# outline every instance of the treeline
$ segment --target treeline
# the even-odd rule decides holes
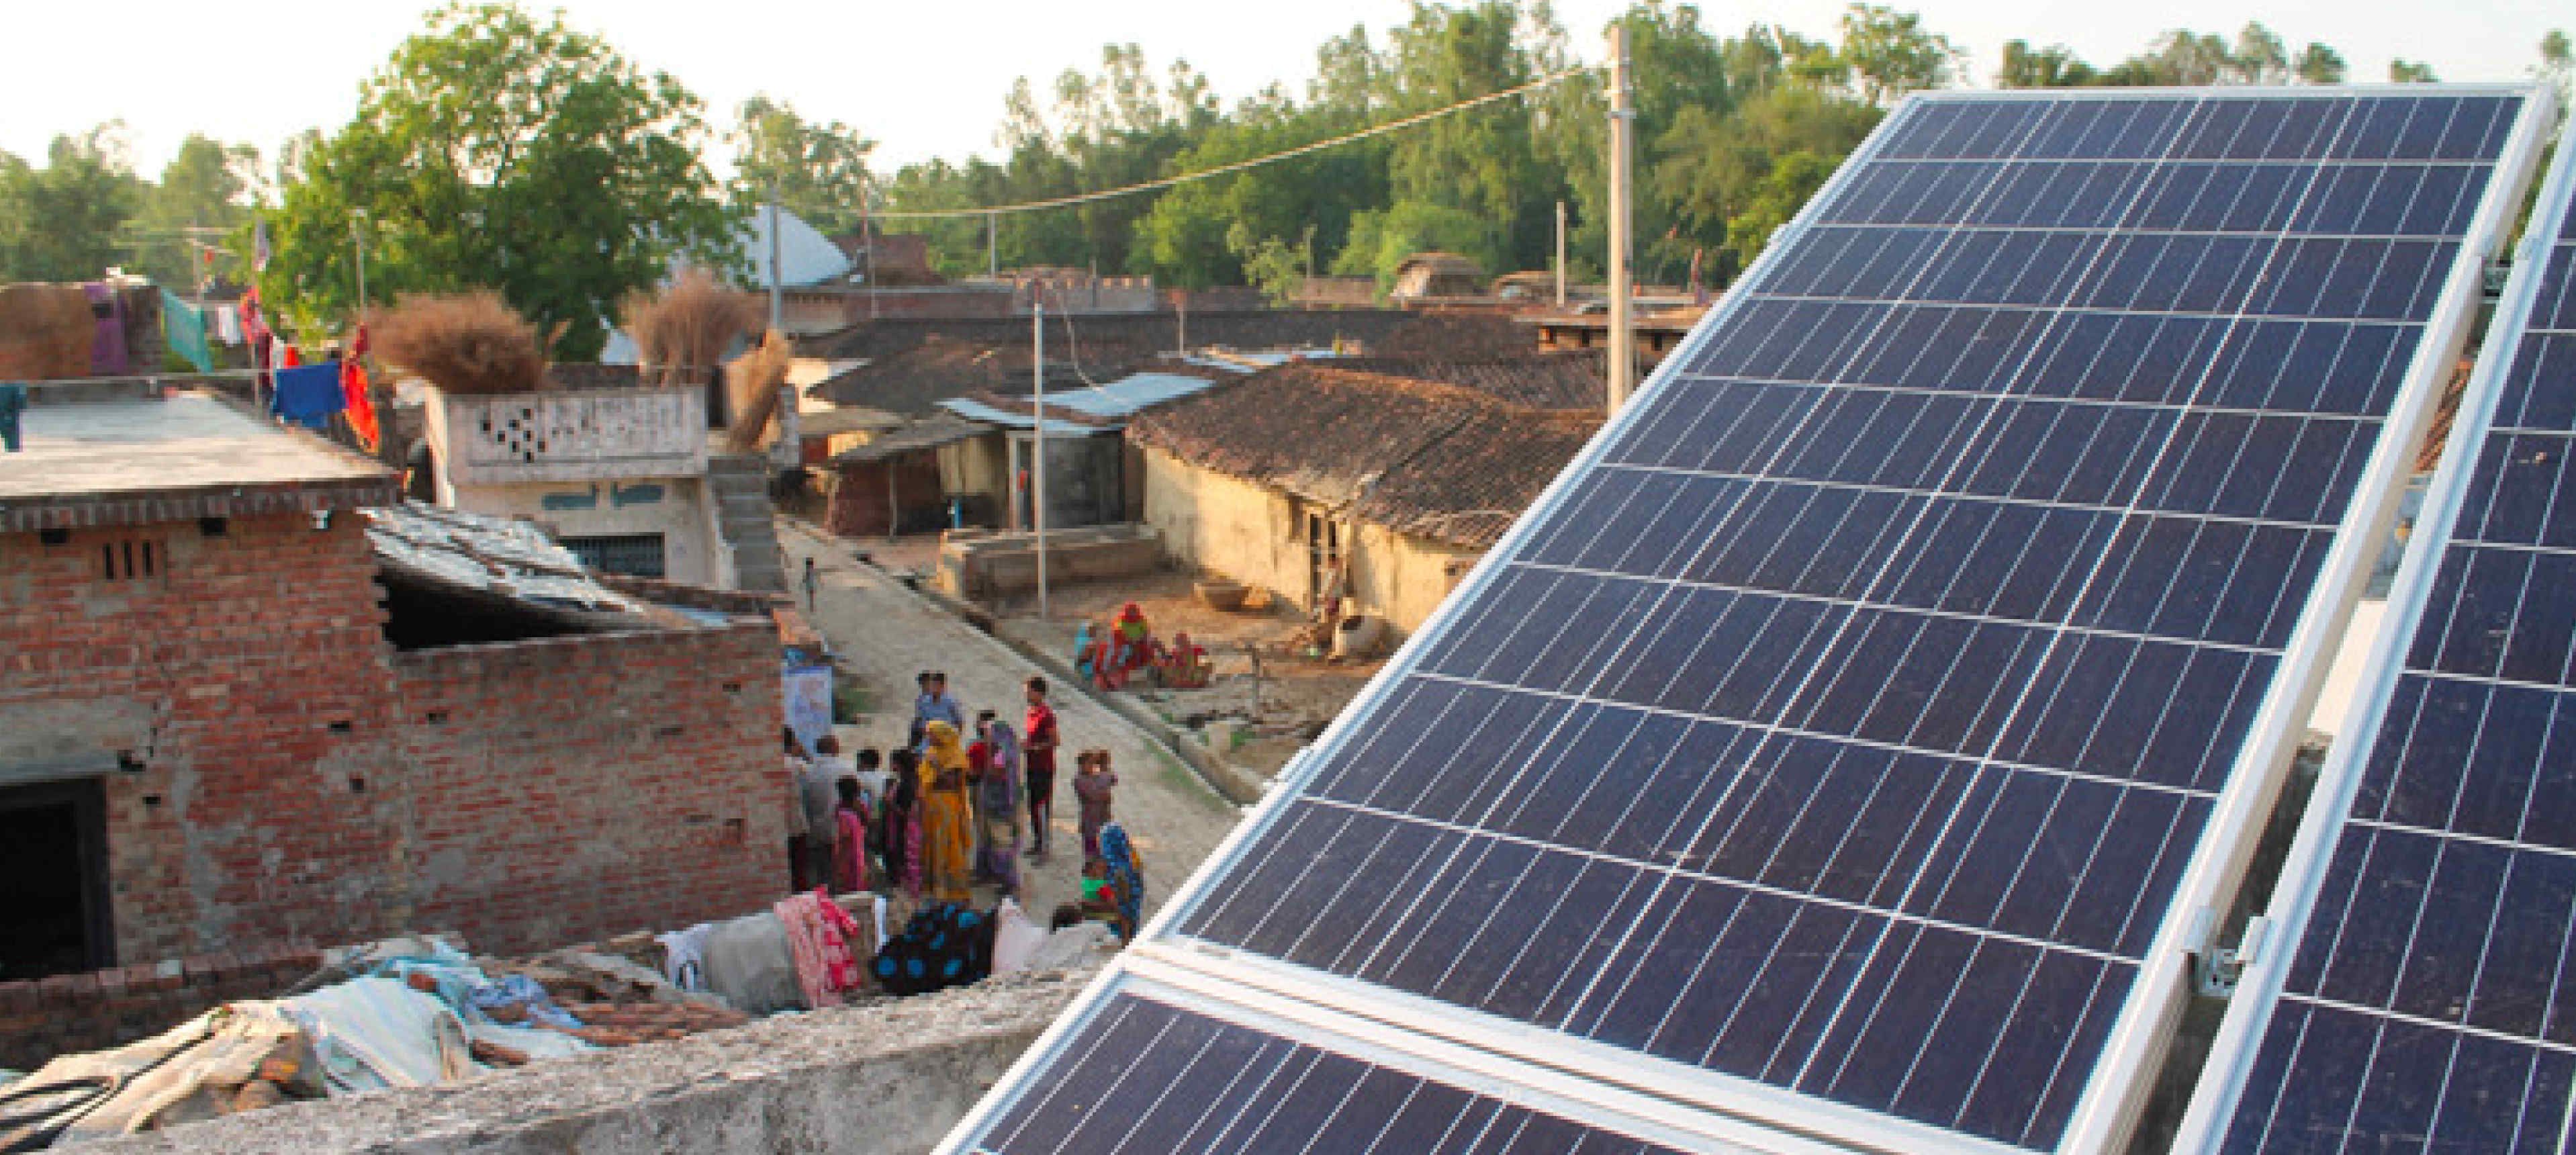
[[[994,241],[1001,266],[1056,265],[1152,275],[1174,284],[1280,283],[1307,272],[1388,276],[1405,254],[1431,248],[1465,253],[1491,272],[1545,267],[1551,256],[1555,203],[1569,204],[1577,275],[1593,276],[1606,240],[1602,75],[1590,69],[1532,95],[1256,170],[1073,209],[999,216]],[[1275,86],[1221,109],[1204,78],[1181,61],[1158,73],[1135,45],[1110,45],[1097,72],[1067,71],[1043,90],[1022,79],[1007,98],[998,158],[904,166],[873,202],[904,212],[1047,200],[1216,168],[1541,79],[1569,66],[1576,54],[1543,0],[1481,0],[1457,5],[1414,4],[1409,20],[1378,40],[1361,27],[1323,43],[1301,92]],[[1698,258],[1706,279],[1719,284],[1750,259],[1905,92],[1969,82],[1962,47],[1909,13],[1869,3],[1850,6],[1829,42],[1758,24],[1731,35],[1709,28],[1697,6],[1645,0],[1623,14],[1635,67],[1639,150],[1634,209],[1640,278],[1678,282]],[[2229,37],[2177,29],[2121,62],[2097,68],[2064,47],[2006,44],[1997,87],[2339,83],[2350,78],[2346,58],[2323,42],[2296,48],[2258,22]],[[987,224],[973,218],[885,226],[928,234],[940,268],[954,275],[984,269]],[[2535,72],[2565,82],[2570,63],[2566,36],[2550,34]],[[2388,80],[2432,81],[2431,68],[2397,59]]]
[[[979,208],[1094,193],[1263,157],[1527,85],[1528,92],[1400,130],[1169,190],[996,217],[999,264],[1083,267],[1191,286],[1253,282],[1277,290],[1307,272],[1386,276],[1410,252],[1460,251],[1492,273],[1547,265],[1558,202],[1568,205],[1575,276],[1594,277],[1604,248],[1606,121],[1595,29],[1571,36],[1543,0],[1415,1],[1405,21],[1380,37],[1359,26],[1318,46],[1311,76],[1224,105],[1209,78],[1181,61],[1157,68],[1135,44],[1105,47],[1098,69],[1012,87],[991,158],[906,165],[887,177],[871,174],[872,142],[849,124],[808,121],[782,101],[755,97],[720,131],[677,77],[632,63],[602,39],[514,4],[458,2],[436,12],[365,83],[348,124],[298,135],[266,167],[250,148],[193,136],[155,182],[136,174],[114,124],[56,139],[40,166],[0,152],[0,280],[86,280],[117,264],[183,290],[205,273],[248,279],[254,214],[266,225],[275,260],[255,278],[274,315],[313,329],[342,326],[357,310],[357,247],[364,240],[369,303],[407,292],[494,288],[575,359],[596,355],[622,298],[690,261],[741,275],[752,207],[770,195],[827,232],[857,230],[867,214]],[[1824,41],[1763,24],[1721,33],[1692,5],[1642,0],[1624,12],[1636,77],[1638,276],[1677,283],[1695,266],[1716,286],[1753,257],[1905,92],[1971,82],[1960,46],[1904,10],[1856,3]],[[2323,43],[2298,48],[2256,23],[2230,37],[2175,30],[2118,63],[2096,67],[2062,47],[2009,43],[1995,85],[2325,83],[2346,79],[2346,60]],[[956,276],[986,267],[985,217],[879,221],[882,230],[926,233],[941,269]],[[2533,73],[2566,83],[2571,66],[2567,36],[2550,33]],[[705,158],[720,140],[732,145],[735,173],[719,180]],[[2432,80],[2429,68],[2396,60],[2391,80]]]
[[[40,167],[0,151],[0,282],[89,280],[116,266],[184,292],[203,275],[234,272],[236,262],[205,259],[253,212],[249,201],[259,179],[257,150],[245,145],[226,145],[198,134],[189,136],[155,182],[144,180],[133,168],[118,124],[110,123],[76,135],[57,136]]]

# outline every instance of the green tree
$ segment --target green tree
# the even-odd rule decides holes
[[[1536,127],[1531,101],[1523,99],[1485,106],[1471,113],[1440,118],[1396,136],[1387,163],[1393,211],[1419,206],[1406,221],[1441,220],[1447,234],[1472,219],[1490,235],[1470,245],[1460,236],[1442,247],[1471,253],[1492,274],[1541,263],[1552,242],[1552,203],[1565,192],[1561,171],[1542,163],[1533,139]],[[1384,75],[1391,88],[1389,113],[1403,114],[1427,110],[1525,84],[1541,73],[1540,52],[1562,37],[1544,7],[1523,8],[1508,0],[1483,0],[1454,8],[1415,1],[1409,20],[1391,31]]]
[[[2348,64],[2339,52],[2321,43],[2311,43],[2302,50],[2292,63],[2292,72],[2304,83],[2325,85],[2340,84],[2347,80]]]
[[[1260,288],[1274,304],[1287,305],[1307,272],[1307,256],[1314,239],[1314,226],[1309,226],[1301,239],[1301,244],[1293,247],[1276,236],[1255,240],[1249,229],[1239,222],[1228,231],[1225,244],[1241,262],[1247,283]]]
[[[2124,62],[2110,73],[2109,81],[2116,84],[2201,86],[2218,84],[2233,75],[2235,60],[2226,42],[2212,34],[2195,34],[2185,30],[2171,30],[2156,39],[2147,53]]]
[[[2258,22],[2249,22],[2239,33],[2221,71],[2222,79],[2249,84],[2278,84],[2286,82],[2292,74],[2290,57],[2281,37]]]
[[[2392,83],[2437,83],[2438,79],[2433,68],[2429,64],[2396,58],[2391,60],[2388,69],[2388,80]]]
[[[119,233],[140,208],[143,187],[131,168],[121,136],[122,122],[109,122],[77,135],[59,135],[50,143],[44,168],[35,168],[13,157],[0,162],[0,280],[80,281],[97,279],[111,266],[130,263]]]
[[[2553,29],[2544,35],[2539,46],[2540,62],[2533,75],[2557,88],[2562,119],[2570,113],[2571,95],[2576,95],[2576,65],[2576,48],[2565,31]]]
[[[162,173],[159,185],[144,189],[132,232],[137,267],[155,281],[182,293],[199,283],[201,275],[216,270],[200,256],[250,219],[253,210],[249,201],[259,181],[259,152],[247,144],[227,145],[199,134],[190,134]]]
[[[1996,87],[2003,88],[2071,87],[2097,83],[2101,74],[2063,45],[2053,45],[2043,49],[2033,49],[2027,41],[2017,39],[2005,42],[2002,53],[2002,62],[1995,79]]]
[[[1786,224],[1827,181],[1839,160],[1802,149],[1776,157],[1750,189],[1742,208],[1726,220],[1726,251],[1739,270],[1750,265],[1780,227]]]
[[[746,206],[764,204],[774,180],[782,207],[827,233],[849,232],[859,227],[864,199],[871,194],[867,160],[876,144],[841,122],[808,122],[787,104],[759,93],[739,106],[736,127],[728,136],[738,151],[734,192],[737,202]]]
[[[260,282],[269,301],[306,325],[346,316],[354,302],[352,223],[365,213],[370,298],[381,303],[399,292],[493,287],[544,331],[564,326],[557,355],[575,360],[597,355],[617,300],[658,281],[681,256],[730,266],[743,234],[743,214],[726,206],[699,155],[707,135],[700,102],[668,74],[643,71],[595,37],[570,30],[557,15],[541,23],[516,5],[459,5],[436,12],[362,88],[358,114],[343,130],[295,153],[281,207],[269,214],[276,259]]]
[[[1884,114],[1880,108],[1845,97],[1835,90],[1791,83],[1752,96],[1727,117],[1689,108],[1661,143],[1652,183],[1652,195],[1669,200],[1682,227],[1699,236],[1715,237],[1732,265],[1712,271],[1721,283],[1742,269],[1832,169],[1874,128]]]
[[[1398,268],[1406,258],[1419,252],[1442,251],[1460,254],[1474,261],[1490,275],[1510,259],[1486,219],[1462,209],[1418,201],[1399,201],[1384,211],[1370,210],[1353,217],[1349,242],[1336,258],[1331,271],[1345,275],[1373,275],[1382,291],[1392,286]]]
[[[1741,60],[1729,56],[1737,42],[1723,40],[1706,30],[1697,6],[1643,0],[1614,20],[1626,29],[1635,77],[1635,135],[1640,153],[1634,178],[1641,188],[1651,181],[1654,147],[1688,108],[1723,114],[1743,97],[1777,82],[1783,73],[1776,45],[1766,44]],[[1563,168],[1571,195],[1570,262],[1595,276],[1601,262],[1582,255],[1607,252],[1607,123],[1604,92],[1597,73],[1586,72],[1555,87],[1542,104],[1547,159]],[[1634,256],[1646,271],[1686,266],[1692,250],[1721,243],[1722,235],[1701,235],[1679,226],[1669,201],[1650,192],[1631,199],[1633,233],[1641,242]]]
[[[1905,93],[1944,86],[1954,78],[1964,51],[1954,42],[1925,28],[1918,14],[1870,4],[1852,4],[1842,18],[1843,40],[1838,54],[1849,69],[1859,96],[1869,103],[1883,107]]]

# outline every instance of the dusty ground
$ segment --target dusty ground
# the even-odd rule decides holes
[[[1212,720],[1235,719],[1247,722],[1234,749],[1222,752],[1231,763],[1270,775],[1341,710],[1383,663],[1379,660],[1334,662],[1306,658],[1291,642],[1306,624],[1305,614],[1285,605],[1230,613],[1210,609],[1195,599],[1189,574],[1165,573],[1130,579],[1061,586],[1050,590],[1050,617],[1038,620],[1031,605],[1016,602],[999,607],[1001,631],[1035,648],[1070,659],[1077,627],[1085,618],[1103,624],[1127,601],[1139,603],[1156,637],[1168,643],[1183,631],[1209,654],[1215,676],[1203,690],[1162,690],[1143,679],[1130,684],[1129,691],[1180,727],[1195,729]],[[1259,671],[1256,707],[1255,655]]]
[[[927,579],[934,569],[940,546],[940,534],[909,534],[895,539],[876,537],[850,539],[837,543],[846,547],[840,554],[846,559],[852,551],[867,553],[875,566],[895,574],[916,573]]]
[[[1028,677],[1042,672],[1008,648],[851,557],[854,550],[867,550],[882,558],[882,541],[827,540],[807,524],[782,521],[780,537],[793,571],[814,556],[823,576],[818,608],[811,616],[844,661],[867,685],[872,713],[840,730],[845,748],[891,747],[906,740],[915,674],[922,669],[943,669],[967,713],[990,707],[1016,724],[1024,709],[1021,687]],[[1060,690],[1054,696],[1066,751],[1100,746],[1111,750],[1120,779],[1114,810],[1140,851],[1148,880],[1148,911],[1156,909],[1234,826],[1241,813],[1135,727],[1079,694]],[[1022,905],[1037,918],[1078,896],[1080,859],[1067,755],[1061,757],[1051,859],[1043,863],[1021,862],[1029,887]],[[995,896],[986,888],[978,898],[989,903]]]

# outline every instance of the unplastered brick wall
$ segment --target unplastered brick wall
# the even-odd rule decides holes
[[[0,983],[0,1068],[31,1070],[58,1055],[110,1048],[165,1032],[197,1015],[233,1000],[275,997],[310,975],[321,965],[321,952],[312,948],[277,947],[247,952],[224,952],[27,981]]]
[[[507,953],[757,911],[785,892],[785,770],[776,750],[782,712],[776,631],[768,622],[702,630],[578,636],[404,653],[392,659],[402,701],[404,749],[416,808],[408,834],[416,928],[460,931],[478,951]]]
[[[19,719],[61,718],[93,750],[130,753],[133,769],[104,778],[110,900],[118,960],[161,959],[297,942],[351,940],[406,925],[398,856],[390,855],[404,813],[395,792],[385,789],[397,716],[373,557],[356,516],[343,512],[320,524],[309,514],[79,528],[48,542],[36,533],[0,534],[0,714]]]

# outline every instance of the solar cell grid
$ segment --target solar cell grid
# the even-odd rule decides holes
[[[1667,380],[1515,553],[1246,850],[1235,872],[1182,916],[1178,933],[1662,1058],[2013,1145],[2055,1146],[2260,705],[2520,106],[2514,98],[2345,96],[2292,100],[1930,101],[1900,122]],[[2081,216],[2034,220],[2035,190],[2085,188]]]
[[[2564,361],[2576,321],[2558,309],[2576,278],[2576,245],[2565,232],[2576,159],[2563,145],[2553,210],[2557,243],[2538,247],[2515,276],[2538,278],[2525,328],[2509,297],[2484,358],[2501,366],[2491,426],[2481,430],[2470,398],[2454,450],[2463,490],[2446,540],[2440,513],[2427,513],[2429,571],[2402,580],[2429,581],[2418,620],[2408,621],[2403,594],[2391,598],[2401,660],[2339,825],[2321,826],[2322,871],[2293,942],[2277,1000],[2241,995],[2240,1026],[2253,1050],[2242,1085],[2211,1089],[2230,1152],[2414,1149],[2565,1151],[2576,1138],[2576,1009],[2567,957],[2576,923],[2576,677],[2570,673],[2571,634],[2576,634],[2576,544],[2566,523],[2566,457],[2576,450],[2576,376]],[[2297,907],[2297,873],[2284,880],[2282,906]]]
[[[970,1150],[987,1155],[1171,1155],[1224,1152],[1233,1155],[1318,1152],[1363,1155],[1673,1155],[1660,1145],[1132,993],[1121,993],[1067,1045],[1058,1076],[1044,1092],[1022,1100]]]

